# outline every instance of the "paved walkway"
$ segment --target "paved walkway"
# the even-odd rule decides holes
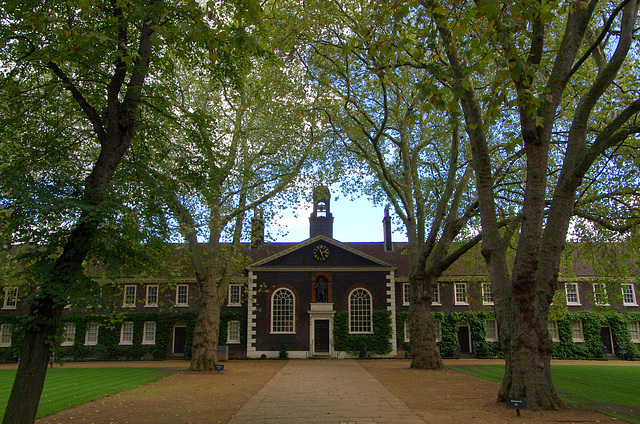
[[[303,360],[290,362],[282,369],[254,396],[245,404],[228,424],[242,424],[275,423],[288,424],[292,423],[379,424],[385,423],[424,424],[413,412],[355,361],[349,360]]]

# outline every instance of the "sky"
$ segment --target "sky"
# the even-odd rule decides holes
[[[352,200],[347,197],[340,197],[336,200],[331,198],[330,211],[334,217],[333,238],[341,242],[370,242],[383,241],[383,231],[382,222],[384,215],[384,206],[375,206],[364,197]],[[275,224],[268,224],[267,231],[271,230],[272,236],[271,241],[282,242],[300,242],[309,238],[309,217],[312,211],[312,203],[308,202],[285,212],[284,217],[278,220],[276,224],[289,232],[285,236],[275,234]],[[406,241],[406,236],[404,232],[395,231],[392,236],[394,242]]]

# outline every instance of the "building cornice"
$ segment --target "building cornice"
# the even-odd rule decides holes
[[[257,268],[253,267],[247,269],[253,272],[387,272],[394,271],[396,267],[328,267],[325,266],[321,267],[261,267]]]
[[[326,267],[290,267],[264,267],[262,266],[274,260],[289,254],[307,246],[311,245],[320,241],[332,245],[366,259],[381,266],[370,270],[378,271],[382,269],[396,270],[397,267],[368,254],[367,254],[345,244],[323,235],[318,235],[268,257],[247,266],[247,270],[263,271],[267,270],[272,271],[281,271],[285,270],[289,271],[298,270],[317,270],[319,271],[330,270]],[[369,271],[369,268],[336,268],[342,271],[349,269]]]

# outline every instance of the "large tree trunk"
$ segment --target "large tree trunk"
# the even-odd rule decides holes
[[[32,424],[35,420],[46,374],[50,353],[47,340],[56,333],[57,321],[51,316],[51,324],[43,327],[41,331],[26,331],[20,353],[20,363],[4,417],[4,423],[21,424]]]
[[[409,282],[411,293],[411,303],[409,309],[408,319],[411,347],[411,353],[412,359],[410,367],[417,369],[442,369],[444,365],[436,342],[433,318],[431,314],[431,307],[433,287],[430,280],[425,280],[424,261],[417,261],[419,262],[410,275]]]
[[[91,238],[97,228],[96,217],[84,212],[78,226],[71,234],[62,253],[57,259],[47,280],[43,281],[30,307],[29,319],[26,323],[25,333],[20,352],[20,359],[16,375],[3,421],[6,424],[28,424],[34,422],[42,392],[48,364],[50,360],[52,344],[66,300],[73,291],[82,273],[82,264],[88,252]],[[99,171],[97,166],[88,182],[104,181],[94,175]],[[103,196],[94,196],[92,200],[101,200]]]
[[[97,230],[97,216],[84,212],[80,220],[81,224],[72,232],[61,255],[56,261],[48,279],[42,283],[30,308],[29,319],[26,323],[25,335],[21,348],[18,369],[3,421],[6,424],[25,424],[34,423],[51,354],[51,348],[66,300],[71,295],[82,276],[82,265],[88,253],[92,237]],[[119,156],[115,164],[110,161],[99,161],[88,180],[87,193],[84,198],[88,203],[96,206],[102,203],[105,186],[111,181],[116,166],[124,151]]]
[[[493,181],[492,168],[482,109],[458,52],[457,42],[447,24],[447,18],[433,8],[434,3],[427,1],[422,2],[433,11],[456,84],[469,87],[463,90],[460,97],[472,151],[479,199],[483,241],[482,250],[493,285],[503,350],[506,360],[505,376],[499,394],[499,401],[511,396],[526,396],[531,409],[559,409],[562,404],[551,381],[550,364],[552,346],[546,327],[548,310],[556,287],[560,259],[574,205],[575,195],[583,177],[598,156],[624,139],[613,135],[636,111],[626,110],[613,120],[588,148],[586,137],[590,115],[605,92],[612,84],[628,53],[632,41],[639,3],[635,0],[626,3],[620,25],[620,38],[614,53],[605,68],[601,69],[587,93],[581,97],[572,120],[562,170],[553,195],[551,207],[545,217],[548,191],[546,177],[550,143],[563,94],[577,66],[575,59],[583,44],[583,38],[598,1],[589,2],[570,11],[564,24],[564,33],[553,64],[553,69],[546,81],[544,96],[537,99],[530,94],[538,90],[532,88],[545,52],[545,22],[542,14],[532,10],[530,51],[521,56],[527,71],[513,74],[518,101],[521,131],[527,155],[527,178],[522,212],[523,221],[512,277],[507,267],[505,250],[497,224],[497,210],[492,189]]]
[[[532,293],[524,293],[513,290],[510,298],[507,302],[502,301],[503,307],[497,308],[498,319],[500,326],[500,337],[505,360],[505,372],[502,384],[498,396],[498,401],[504,402],[510,397],[527,397],[529,409],[557,410],[561,408],[563,404],[556,391],[551,378],[550,362],[553,349],[553,345],[547,332],[547,319],[549,308],[546,300],[534,299]]]
[[[62,253],[55,263],[47,279],[42,282],[30,308],[29,318],[26,322],[25,336],[20,353],[20,361],[3,421],[6,424],[27,424],[34,423],[43,387],[52,346],[62,311],[77,284],[82,280],[83,263],[89,251],[91,240],[97,230],[100,216],[92,212],[84,211],[75,230],[71,233]],[[112,150],[106,154],[102,151],[87,181],[83,198],[89,205],[98,206],[103,202],[106,188],[111,181],[116,168],[128,146],[128,141],[123,145],[117,141],[115,148],[113,141],[105,147]]]
[[[107,189],[111,183],[118,166],[129,147],[138,123],[136,114],[152,51],[151,39],[155,31],[155,19],[150,19],[142,25],[136,69],[131,75],[130,85],[123,102],[119,101],[118,96],[123,86],[127,70],[126,64],[120,60],[116,64],[109,90],[106,112],[102,116],[90,104],[66,73],[53,60],[46,64],[78,104],[92,125],[101,147],[99,155],[91,172],[86,179],[82,200],[86,206],[47,279],[42,282],[31,307],[20,355],[20,361],[3,421],[4,424],[30,424],[34,422],[42,392],[51,351],[51,348],[62,311],[75,287],[83,278],[83,264],[104,213],[99,207],[104,201]]]
[[[205,267],[205,275],[197,275],[199,290],[199,311],[194,330],[192,360],[189,369],[191,371],[213,371],[217,362],[217,353],[221,307],[224,302],[224,296],[218,288],[218,279],[215,273],[208,267]]]
[[[7,424],[29,424],[35,421],[51,353],[49,343],[51,338],[55,335],[62,308],[56,308],[40,315],[48,323],[40,327],[39,332],[29,328],[25,333],[20,353],[20,361],[8,403],[3,422]]]

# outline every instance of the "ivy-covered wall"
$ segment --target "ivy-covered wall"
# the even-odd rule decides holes
[[[234,320],[240,321],[240,335],[241,345],[246,346],[245,337],[244,337],[246,330],[246,315],[244,312],[234,311],[223,311],[221,314],[219,334],[219,345],[223,346],[227,344],[227,340],[228,322]]]
[[[502,355],[499,342],[489,342],[485,340],[486,336],[486,332],[485,323],[487,318],[493,318],[494,314],[490,312],[456,312],[446,315],[442,312],[432,312],[432,316],[434,320],[440,320],[441,324],[442,336],[441,341],[437,343],[443,358],[457,358],[459,353],[458,342],[458,324],[463,321],[469,325],[472,343],[474,344],[478,358],[496,358]],[[408,317],[408,312],[401,312],[397,314],[398,331],[397,333],[398,341],[398,346],[403,346],[407,352],[411,352],[411,347],[410,343],[404,340],[405,327]]]
[[[193,332],[197,316],[194,312],[178,313],[138,313],[107,315],[82,315],[78,314],[64,316],[60,328],[59,340],[55,344],[53,352],[56,359],[62,358],[76,360],[132,360],[149,359],[158,360],[165,359],[170,353],[174,326],[181,325],[186,326],[186,357],[190,357],[193,338]],[[11,362],[17,362],[23,334],[20,327],[19,317],[0,317],[0,324],[9,323],[13,325],[12,340],[11,347],[0,349],[0,361]],[[244,340],[244,331],[246,324],[246,315],[241,312],[226,312],[221,313],[221,324],[219,338],[219,345],[225,345],[227,340],[227,324],[229,320],[240,320],[241,340]],[[75,323],[75,340],[72,346],[60,346],[64,325],[67,321]],[[143,345],[142,341],[144,328],[144,322],[152,321],[156,323],[156,333],[155,344]],[[89,323],[99,323],[98,341],[95,346],[85,346],[85,333]],[[121,326],[125,322],[133,322],[133,345],[120,345]]]
[[[59,358],[73,358],[73,360],[93,359],[102,360],[125,360],[148,359],[160,360],[166,358],[170,352],[174,326],[178,324],[186,326],[187,346],[186,356],[190,358],[193,335],[193,330],[197,317],[195,313],[188,312],[179,314],[155,313],[141,313],[106,315],[72,315],[64,318],[61,328],[63,328],[65,322],[74,322],[76,326],[74,346],[56,348],[55,356]],[[84,339],[88,323],[99,323],[98,344],[94,346],[84,346]],[[119,346],[122,322],[133,322],[133,345]],[[144,325],[148,321],[156,322],[156,334],[155,345],[143,345],[142,341]]]
[[[6,347],[0,348],[0,362],[17,362],[19,355],[20,348],[23,338],[24,333],[21,331],[20,327],[16,325],[18,317],[4,316],[0,316],[0,324],[11,324],[13,328],[12,327],[11,347]]]
[[[558,321],[560,341],[554,343],[553,359],[603,359],[603,354],[600,333],[602,324],[607,323],[611,326],[616,352],[620,357],[623,352],[625,359],[640,359],[640,353],[637,345],[631,342],[628,324],[630,320],[640,320],[640,313],[617,314],[613,313],[597,313],[586,311],[572,313],[567,313],[563,319]],[[487,318],[495,318],[494,312],[454,312],[449,315],[439,312],[433,312],[432,317],[441,321],[442,339],[438,344],[441,354],[445,358],[458,358],[458,326],[460,322],[466,322],[469,326],[472,340],[479,358],[500,358],[502,354],[499,342],[486,342],[486,330],[485,323]],[[398,346],[403,346],[408,353],[411,349],[410,343],[404,340],[404,330],[408,316],[408,312],[399,312],[397,316],[397,338]],[[584,342],[572,342],[572,322],[576,320],[582,320],[584,337]]]
[[[190,357],[196,314],[191,312],[181,313],[137,313],[110,315],[71,315],[63,317],[63,322],[74,322],[76,326],[74,346],[60,347],[58,341],[54,350],[55,358],[71,358],[75,360],[128,360],[151,359],[158,360],[166,358],[171,350],[173,329],[176,324],[184,325],[187,330],[187,357]],[[568,311],[558,323],[560,341],[554,343],[553,359],[603,359],[600,331],[603,323],[608,323],[611,328],[617,354],[631,360],[640,360],[640,351],[637,344],[631,342],[628,324],[630,320],[640,321],[640,312],[623,314],[582,311],[573,313]],[[472,341],[478,358],[493,358],[502,356],[499,342],[486,342],[485,319],[494,317],[493,312],[456,312],[446,315],[441,312],[433,312],[432,317],[441,321],[442,339],[438,344],[443,358],[454,358],[458,356],[458,325],[464,320],[469,326]],[[334,343],[337,350],[361,356],[390,354],[392,348],[390,338],[392,333],[390,312],[386,311],[373,311],[374,334],[354,335],[348,333],[348,311],[341,311],[334,316]],[[23,333],[20,327],[20,317],[0,316],[0,324],[13,324],[11,347],[0,348],[0,362],[14,362],[18,360]],[[241,346],[246,346],[246,315],[242,312],[225,311],[221,315],[219,345],[225,345],[227,340],[227,323],[231,320],[240,320]],[[404,330],[407,320],[408,312],[398,312],[397,317],[397,344],[409,353],[412,347],[404,339]],[[133,345],[119,346],[122,322],[134,322]],[[92,322],[100,323],[97,346],[84,346],[87,324]],[[142,345],[144,325],[147,321],[156,321],[156,342],[152,345]],[[582,320],[584,342],[572,342],[572,323],[576,320]]]
[[[336,350],[344,352],[362,357],[366,357],[370,354],[383,355],[390,353],[392,349],[392,345],[390,339],[392,334],[391,315],[390,311],[374,311],[372,316],[374,334],[349,334],[349,320],[347,311],[340,311],[334,315],[334,344]]]
[[[611,326],[616,352],[620,356],[624,352],[625,359],[640,359],[640,353],[637,345],[631,342],[629,330],[629,320],[639,320],[640,313],[619,314],[613,313],[598,313],[586,311],[579,312],[567,312],[563,320],[558,320],[558,328],[560,341],[554,343],[553,359],[600,359],[604,358],[600,336],[602,324],[607,323]],[[572,321],[582,320],[584,342],[572,342]]]
[[[442,325],[443,331],[441,346],[441,352],[444,357],[458,357],[458,327],[461,322],[466,322],[469,326],[472,343],[479,358],[491,358],[502,357],[499,341],[494,342],[486,341],[486,322],[487,318],[495,318],[494,312],[454,312],[444,319],[440,317],[443,321]],[[445,339],[445,332],[447,336]]]

